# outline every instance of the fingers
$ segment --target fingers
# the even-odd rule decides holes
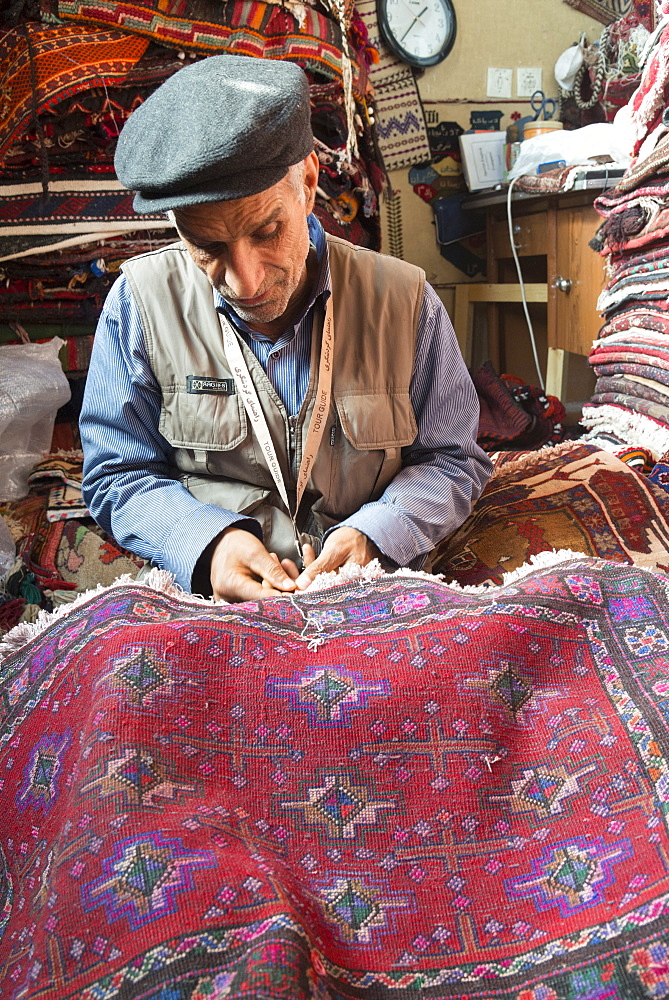
[[[249,561],[249,569],[263,582],[279,591],[291,591],[295,589],[295,579],[299,575],[296,565],[292,564],[295,570],[295,578],[291,577],[283,564],[274,553],[259,553]],[[290,559],[283,562],[291,563]]]
[[[237,602],[241,602],[261,599],[279,592],[250,576],[239,573],[227,577],[224,588],[214,588],[213,594],[214,600],[223,600]]]
[[[332,572],[349,563],[355,563],[361,566],[367,565],[372,559],[379,555],[379,551],[369,538],[356,529],[348,527],[340,527],[329,535],[319,556],[308,562],[305,557],[305,568],[295,582],[298,589],[303,590],[309,586],[319,573]]]
[[[217,600],[240,601],[252,600],[267,596],[271,593],[289,592],[295,589],[295,579],[290,577],[276,555],[268,552],[261,541],[251,533],[232,526],[223,533],[212,555],[210,573],[213,595]]]
[[[284,569],[285,573],[289,576],[291,580],[296,580],[299,575],[299,571],[297,566],[294,561],[286,558],[280,561],[280,566]]]
[[[303,546],[303,564],[305,568],[315,561],[316,557],[315,550],[313,546],[309,543],[305,543]]]
[[[295,581],[297,588],[303,590],[307,588],[320,573],[330,572],[339,568],[346,560],[346,555],[341,551],[333,547],[331,548],[325,548],[321,553],[318,558],[314,558],[305,568]]]

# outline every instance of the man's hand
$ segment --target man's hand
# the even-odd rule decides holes
[[[299,571],[291,560],[285,559],[281,563],[275,554],[269,552],[258,538],[250,532],[232,525],[223,532],[212,554],[210,568],[210,576],[214,600],[224,599],[230,602],[252,600],[294,591]],[[309,554],[313,559],[313,550]]]
[[[302,590],[306,589],[319,573],[335,571],[345,564],[356,564],[362,566],[381,556],[381,552],[366,535],[354,528],[343,526],[333,531],[328,537],[318,558],[309,561],[305,552],[305,569],[297,578],[295,582],[297,589]]]

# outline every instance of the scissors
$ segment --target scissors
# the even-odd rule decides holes
[[[535,114],[533,120],[535,121],[540,119],[543,113],[544,120],[551,119],[555,113],[557,108],[556,101],[547,97],[542,90],[538,90],[533,93],[530,101],[531,107]]]

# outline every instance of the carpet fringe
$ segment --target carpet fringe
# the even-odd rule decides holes
[[[659,456],[669,449],[669,427],[665,427],[645,415],[604,404],[596,406],[584,406],[580,423],[590,431],[579,440],[586,443],[591,443],[590,438],[598,438],[599,434],[611,433],[620,439],[629,446],[649,449],[655,461],[659,461]],[[614,444],[610,443],[603,449],[613,453]],[[605,442],[602,440],[597,442],[603,446]]]
[[[152,568],[142,580],[136,580],[129,574],[124,574],[107,586],[99,585],[80,594],[71,602],[59,606],[50,612],[42,609],[34,622],[21,622],[9,631],[0,641],[0,665],[5,658],[21,649],[24,645],[37,637],[57,620],[68,615],[79,607],[108,590],[129,585],[142,586],[188,603],[210,605],[214,603],[209,599],[187,593],[174,581],[172,574],[165,570]]]
[[[464,585],[443,580],[443,576],[404,567],[388,574],[376,559],[364,567],[355,564],[347,565],[336,572],[320,574],[304,593],[326,590],[359,582],[371,582],[386,576],[390,578],[412,578],[438,584],[463,594],[490,594],[514,584],[534,571],[553,567],[564,562],[586,560],[599,563],[607,562],[570,549],[544,551],[530,556],[528,562],[504,575],[500,584],[488,582],[477,585]],[[108,586],[99,585],[79,595],[70,603],[62,605],[50,612],[41,609],[34,622],[21,622],[12,628],[0,641],[0,666],[5,659],[19,651],[28,643],[39,636],[52,624],[106,591],[131,585],[161,593],[187,604],[212,607],[229,606],[228,602],[218,601],[185,592],[174,580],[172,573],[153,567],[142,580],[137,580],[126,573]],[[636,567],[652,575],[658,575],[654,569],[643,567]]]
[[[537,463],[537,461],[548,456],[554,456],[559,457],[568,454],[576,448],[580,442],[579,440],[574,441],[570,440],[555,445],[547,444],[538,449],[529,451],[520,458],[497,467],[494,471],[493,478],[510,473],[525,471]]]

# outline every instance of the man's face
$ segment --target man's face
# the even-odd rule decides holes
[[[263,192],[241,199],[189,206],[174,212],[177,228],[192,259],[239,317],[251,326],[269,324],[281,318],[299,300],[307,281],[306,264],[309,248],[307,217],[312,207],[311,184],[315,167],[308,156],[304,190],[297,190],[289,176]]]

